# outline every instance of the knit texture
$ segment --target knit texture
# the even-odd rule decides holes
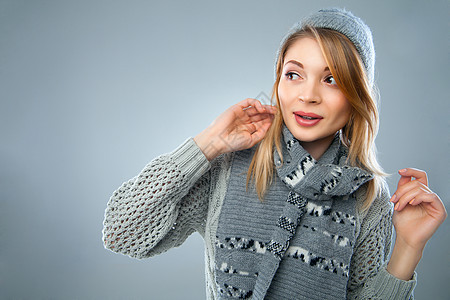
[[[308,26],[319,28],[325,28],[334,30],[339,32],[346,36],[354,45],[360,56],[365,67],[368,80],[372,86],[374,82],[375,56],[375,52],[371,30],[364,22],[364,21],[354,15],[349,11],[339,8],[329,8],[327,9],[322,9],[317,12],[310,15],[292,26],[291,28],[281,41],[280,48],[290,36]],[[278,58],[280,53],[280,49],[278,49],[276,58]],[[275,77],[276,75],[276,62],[275,64]]]
[[[194,151],[175,151],[172,157],[161,156],[152,161],[138,176],[125,183],[114,193],[109,202],[105,216],[103,233],[105,242],[108,248],[114,251],[138,258],[161,253],[173,247],[179,246],[187,237],[195,231],[200,231],[204,230],[207,203],[208,183],[206,177],[199,179],[199,175],[204,173],[209,167],[206,158],[194,161],[198,164],[184,165],[191,161],[194,156],[200,157],[201,150],[193,148]],[[165,237],[164,245],[159,248],[158,243]],[[161,198],[168,199],[161,202]],[[178,169],[183,167],[183,172]]]
[[[191,233],[197,231],[202,235],[205,241],[205,263],[207,299],[218,299],[215,281],[216,273],[214,268],[216,233],[223,201],[230,178],[231,163],[235,154],[228,154],[219,157],[210,163],[192,139],[188,139],[173,152],[155,158],[135,177],[125,182],[113,193],[106,207],[103,232],[103,240],[106,248],[112,251],[137,258],[151,257],[182,244]],[[390,275],[385,269],[385,264],[388,257],[392,226],[391,219],[392,209],[388,202],[389,197],[387,190],[383,196],[376,199],[367,213],[357,213],[355,227],[356,242],[350,266],[350,275],[347,299],[411,299],[416,282],[415,277],[410,281],[402,281]]]
[[[355,241],[355,197],[351,194],[362,184],[371,178],[370,174],[358,168],[346,166],[346,149],[340,142],[338,135],[319,161],[314,160],[301,146],[285,126],[283,132],[283,157],[289,162],[277,168],[277,174],[264,200],[260,202],[254,190],[246,191],[245,176],[252,158],[254,149],[238,152],[234,157],[229,186],[224,202],[217,232],[216,266],[218,290],[222,298],[241,298],[263,299],[267,295],[266,299],[345,299],[349,271],[349,267]],[[280,158],[275,154],[275,161]]]

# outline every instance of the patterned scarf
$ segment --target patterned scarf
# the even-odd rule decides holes
[[[254,189],[246,191],[246,174],[255,149],[236,152],[233,159],[229,184],[220,215],[217,233],[215,262],[217,291],[220,298],[263,299],[345,299],[350,263],[355,237],[355,191],[372,177],[367,171],[346,164],[347,150],[336,135],[331,145],[317,162],[312,157],[284,126],[282,147],[284,164],[275,150],[274,156],[277,175],[267,192],[264,201],[259,201]]]

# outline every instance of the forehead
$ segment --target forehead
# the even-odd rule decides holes
[[[326,61],[324,57],[321,49],[318,42],[314,39],[309,37],[302,37],[293,42],[288,48],[285,54],[284,59],[285,66],[288,62],[293,60],[299,62],[306,67],[307,66],[317,66],[321,68],[327,65]]]
[[[315,39],[308,37],[303,37],[297,39],[288,47],[284,57],[285,61],[289,58],[302,57],[306,57],[312,55],[318,55],[323,56],[322,53],[321,49],[318,43]]]

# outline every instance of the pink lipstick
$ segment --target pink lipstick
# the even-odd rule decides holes
[[[309,113],[301,111],[296,111],[295,113],[294,111],[295,118],[298,124],[302,126],[309,127],[313,126],[320,122],[323,118],[322,116],[313,113]]]

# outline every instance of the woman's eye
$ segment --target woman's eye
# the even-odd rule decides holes
[[[290,80],[294,80],[299,78],[301,77],[297,74],[293,72],[289,72],[284,75]]]
[[[333,76],[329,76],[325,78],[325,82],[332,85],[336,85],[337,84]]]

